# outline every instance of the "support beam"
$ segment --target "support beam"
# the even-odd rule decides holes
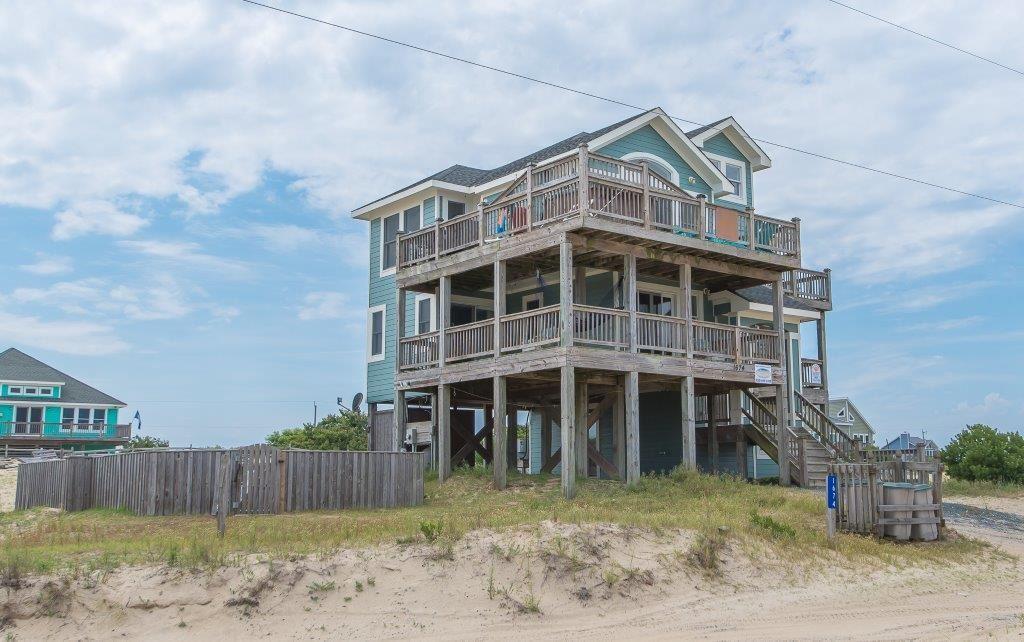
[[[623,377],[619,377],[615,390],[613,393],[614,397],[612,412],[613,424],[612,428],[613,438],[613,462],[621,474],[626,469],[625,452],[625,383]]]
[[[430,469],[437,471],[438,459],[437,455],[438,451],[438,401],[436,392],[429,394],[430,400],[431,432],[429,441],[431,451]]]
[[[562,366],[560,387],[561,391],[561,416],[560,429],[562,462],[561,469],[561,485],[565,499],[574,499],[576,492],[575,447],[575,398],[575,374],[573,366]],[[566,299],[563,292],[563,304]]]
[[[438,406],[438,478],[441,483],[451,476],[451,387],[446,384],[440,384],[438,388],[437,400]]]
[[[573,289],[572,284],[573,262],[573,251],[572,244],[564,238],[560,245],[560,305],[561,327],[561,346],[570,348],[573,344],[574,327],[573,322]],[[574,423],[562,424],[571,434]],[[565,378],[563,374],[563,385]]]
[[[826,332],[826,311],[822,310],[820,313],[820,317],[816,322],[817,348],[817,356],[821,363],[821,384],[827,395],[828,388],[828,366]]]
[[[494,483],[495,488],[499,490],[505,489],[507,485],[508,452],[507,448],[508,432],[506,425],[507,414],[506,397],[507,392],[506,377],[496,375],[493,379],[493,417],[494,427],[492,431],[494,448],[493,446],[492,464]]]
[[[694,380],[694,376],[686,376],[681,379],[681,419],[682,441],[682,463],[687,470],[697,470],[695,426],[696,422]]]
[[[715,395],[711,394],[707,396],[707,418],[708,450],[712,473],[717,475],[720,471],[720,465],[718,435],[718,427],[719,419],[716,412]]]
[[[741,409],[742,399],[742,389],[734,389],[729,391],[729,405],[730,423],[735,426],[736,433],[735,452],[737,471],[737,475],[743,479],[747,479],[747,466],[746,457],[747,443],[745,434],[743,430],[742,423],[743,418]]]
[[[625,308],[628,314],[629,352],[634,353],[638,352],[637,341],[637,267],[636,256],[632,254],[627,254],[623,257],[624,265],[624,288]]]
[[[446,345],[445,334],[446,330],[449,326],[452,282],[451,276],[442,276],[439,280],[436,299],[438,309],[437,313],[438,347],[439,366],[443,366],[446,362]]]
[[[584,478],[588,477],[588,467],[587,450],[589,426],[588,408],[589,390],[587,382],[581,378],[577,378],[576,387],[576,446],[575,459],[576,473],[578,477]]]
[[[685,346],[685,354],[687,358],[693,358],[693,320],[692,297],[692,267],[689,263],[679,267],[680,294],[681,302],[680,308],[681,314],[685,321],[685,334],[683,343]],[[691,411],[690,415],[692,418],[693,414]]]
[[[398,451],[402,449],[407,427],[407,405],[406,392],[397,389],[394,394],[394,418],[390,450],[394,451]]]
[[[493,334],[493,343],[494,357],[497,358],[501,356],[501,319],[505,316],[506,298],[506,284],[507,268],[506,261],[494,261],[493,270],[493,309],[494,313]]]
[[[782,273],[780,273],[772,285],[773,295],[773,326],[777,332],[777,352],[780,357],[780,364],[783,384],[776,386],[777,440],[776,444],[778,455],[780,485],[788,486],[791,482],[789,451],[790,424],[789,396],[790,381],[787,355],[786,336],[784,324],[784,303]]]
[[[626,466],[625,477],[627,485],[631,486],[638,483],[640,475],[639,436],[639,372],[633,371],[625,374],[625,409],[626,449]]]

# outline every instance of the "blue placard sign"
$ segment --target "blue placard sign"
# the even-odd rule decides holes
[[[834,474],[829,474],[827,477],[827,508],[832,509],[837,509],[838,498],[837,479]]]

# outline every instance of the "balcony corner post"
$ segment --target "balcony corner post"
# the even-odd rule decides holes
[[[493,263],[493,307],[494,311],[493,326],[493,348],[494,358],[496,359],[500,356],[502,346],[501,325],[502,319],[505,315],[507,266],[505,261],[498,260]],[[495,410],[495,418],[499,416]]]
[[[704,194],[698,194],[698,209],[696,225],[697,223],[697,235],[699,240],[705,240],[706,236],[707,203],[707,196]]]
[[[573,249],[572,244],[564,235],[559,247],[560,269],[560,305],[561,327],[560,331],[561,337],[560,343],[563,348],[569,348],[573,346],[574,332],[573,305]]]
[[[747,207],[746,211],[748,218],[748,246],[751,251],[756,250],[755,222],[754,213],[754,207]]]
[[[630,353],[638,353],[637,318],[637,261],[634,253],[624,254],[624,264],[625,302],[628,315],[628,349]]]
[[[799,257],[801,256],[801,220],[798,216],[791,219],[795,226],[794,239],[794,256]]]
[[[651,228],[650,205],[650,171],[648,161],[642,159],[641,163],[642,169],[643,194],[642,213],[644,222],[644,226],[647,230]]]
[[[533,207],[533,186],[534,172],[536,167],[536,163],[531,163],[527,166],[526,175],[526,221],[527,231],[531,231],[533,227],[533,220],[534,216]]]
[[[578,170],[579,182],[579,212],[582,217],[588,213],[590,200],[589,195],[589,152],[588,145],[585,143],[579,146],[579,166]]]
[[[437,342],[438,364],[439,368],[443,366],[447,359],[447,347],[446,332],[449,322],[451,291],[451,276],[440,276],[436,295],[437,309]]]

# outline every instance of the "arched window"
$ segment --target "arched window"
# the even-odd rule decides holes
[[[622,159],[635,162],[644,161],[648,163],[650,169],[679,187],[680,179],[679,174],[668,161],[655,155],[644,152],[632,152],[623,156]]]

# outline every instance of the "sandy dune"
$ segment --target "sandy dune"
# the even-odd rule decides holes
[[[68,588],[38,580],[7,597],[6,611],[15,639],[180,638],[184,634],[197,639],[250,638],[365,639],[596,638],[814,639],[1019,637],[1024,634],[1024,569],[1018,560],[976,563],[968,566],[907,570],[879,569],[864,578],[849,570],[793,569],[767,556],[754,562],[738,551],[726,550],[722,576],[716,580],[698,573],[685,557],[693,535],[685,532],[654,534],[612,526],[577,526],[547,523],[512,533],[475,532],[451,547],[421,543],[344,551],[322,559],[270,562],[253,559],[240,566],[205,574],[166,568],[134,568],[72,580]],[[40,603],[60,617],[39,617]],[[974,524],[973,533],[984,538],[986,529]]]

